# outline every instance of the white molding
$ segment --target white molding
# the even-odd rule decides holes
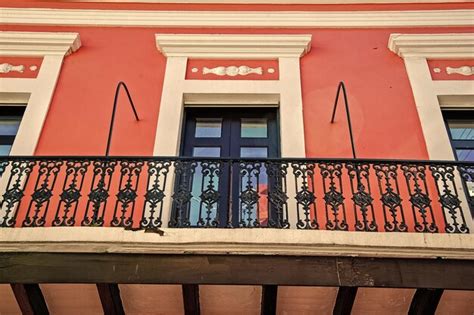
[[[79,49],[81,42],[78,33],[21,32],[0,32],[0,56],[43,57],[43,61],[37,77],[33,79],[17,78],[0,78],[0,93],[29,93],[30,95],[26,109],[10,153],[12,155],[33,155],[37,145],[50,103],[52,99],[61,68],[64,56]]]
[[[474,58],[474,33],[451,33],[447,34],[391,34],[389,39],[388,48],[402,58],[411,57],[418,57],[432,59],[469,59]],[[471,15],[472,20],[474,21],[473,15]]]
[[[179,229],[163,228],[164,235],[139,231],[127,231],[122,228],[70,227],[45,227],[43,228],[30,228],[0,229],[0,252],[50,252],[73,253],[115,253],[180,254],[273,255],[325,256],[418,258],[437,259],[465,259],[474,260],[474,234],[387,233],[381,232],[376,233],[316,230],[274,229]]]
[[[63,56],[75,51],[81,46],[80,38],[78,33],[26,32],[20,32],[0,31],[0,56],[36,56],[40,57],[48,55],[58,55]]]
[[[466,9],[454,10],[424,10],[402,11],[266,11],[157,11],[135,10],[105,10],[71,9],[19,8],[0,8],[0,24],[43,25],[106,26],[175,27],[276,27],[298,28],[319,27],[323,28],[386,27],[417,27],[440,26],[474,26],[473,10]]]
[[[167,57],[209,58],[210,59],[273,59],[283,57],[300,57],[309,52],[311,45],[311,35],[283,35],[273,34],[270,36],[266,35],[216,34],[155,34],[156,47]]]
[[[471,81],[443,80],[434,81],[431,76],[427,60],[431,58],[454,59],[474,58],[474,33],[455,33],[453,34],[390,34],[388,46],[390,50],[403,58],[413,94],[428,154],[430,160],[454,160],[454,155],[443,117],[439,97],[453,97],[469,95],[474,95],[474,86]],[[474,225],[460,176],[456,176],[456,189],[462,203],[462,209],[467,225],[472,232]]]
[[[199,34],[167,35],[157,34],[157,46],[167,57],[167,61],[155,139],[154,156],[174,156],[178,154],[181,135],[184,107],[188,105],[185,101],[191,99],[192,105],[215,106],[218,99],[220,106],[235,106],[258,107],[271,105],[280,107],[280,131],[281,153],[282,157],[305,157],[305,146],[299,59],[311,47],[311,35],[284,35],[276,34],[271,36],[253,35],[219,35]],[[278,59],[280,74],[278,80],[186,80],[187,60],[191,57],[201,57],[205,55],[209,59],[223,58],[254,59]],[[164,204],[163,222],[168,222],[168,216],[172,205]],[[295,194],[291,191],[295,183],[287,183],[289,189],[288,194]],[[236,102],[240,95],[249,103]],[[173,185],[169,185],[169,191],[165,191],[165,195],[171,195]],[[289,217],[291,225],[295,226],[296,218]]]

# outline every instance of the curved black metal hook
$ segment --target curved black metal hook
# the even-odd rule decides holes
[[[343,91],[343,95],[348,123],[351,145],[352,150],[353,158],[356,159],[356,153],[354,141],[353,136],[351,120],[348,101],[347,96],[345,85],[343,81],[341,81],[338,86],[332,115],[331,122],[332,123],[334,123],[335,116],[339,97],[341,89]]]
[[[132,99],[128,89],[125,83],[121,81],[117,84],[114,99],[113,109],[111,119],[109,130],[107,145],[106,149],[105,156],[109,156],[110,147],[111,143],[114,122],[117,104],[118,102],[118,97],[120,89],[122,86],[125,90],[129,100],[129,102],[133,110],[134,115],[137,121],[141,120],[139,118]]]

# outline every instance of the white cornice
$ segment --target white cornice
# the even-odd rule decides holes
[[[470,59],[474,58],[474,33],[453,33],[449,34],[391,34],[389,39],[388,48],[401,57],[420,57],[430,59],[436,58],[439,59]]]
[[[39,32],[18,32],[0,31],[0,56],[29,56],[40,57],[48,55],[61,55],[63,56],[75,51],[81,46],[80,38],[78,33],[61,33]]]
[[[474,10],[434,10],[412,11],[309,11],[302,12],[262,11],[162,11],[127,10],[47,9],[40,8],[0,8],[0,24],[49,25],[115,26],[168,27],[281,27],[293,28],[316,27],[332,28],[353,27],[417,27],[440,26],[474,26]]]
[[[301,57],[310,50],[311,44],[311,35],[281,35],[277,34],[267,35],[207,34],[156,34],[156,44],[158,49],[167,57],[178,57],[224,59],[230,59],[234,58],[245,59],[272,59],[282,57]]]

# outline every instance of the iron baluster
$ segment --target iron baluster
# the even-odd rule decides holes
[[[392,165],[385,163],[381,164],[374,164],[374,168],[378,181],[378,185],[382,203],[384,219],[384,229],[388,232],[405,232],[409,229],[406,224],[402,202],[403,201],[400,195],[400,191],[398,181],[398,165]],[[388,214],[392,218],[388,219]]]

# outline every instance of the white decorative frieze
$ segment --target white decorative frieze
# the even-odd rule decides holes
[[[3,63],[1,64],[0,65],[0,73],[18,72],[23,73],[25,68],[24,65],[12,65],[8,63]]]
[[[262,75],[263,71],[262,72],[262,67],[252,68],[243,65],[243,66],[236,67],[238,66],[227,66],[229,67],[222,66],[211,68],[204,67],[203,69],[203,73],[204,75],[209,74],[214,74],[220,76],[235,76],[240,75],[245,76],[251,74],[253,74]]]
[[[463,66],[455,68],[451,67],[446,67],[446,70],[447,74],[458,74],[466,76],[469,76],[474,74],[474,67],[470,66]]]

